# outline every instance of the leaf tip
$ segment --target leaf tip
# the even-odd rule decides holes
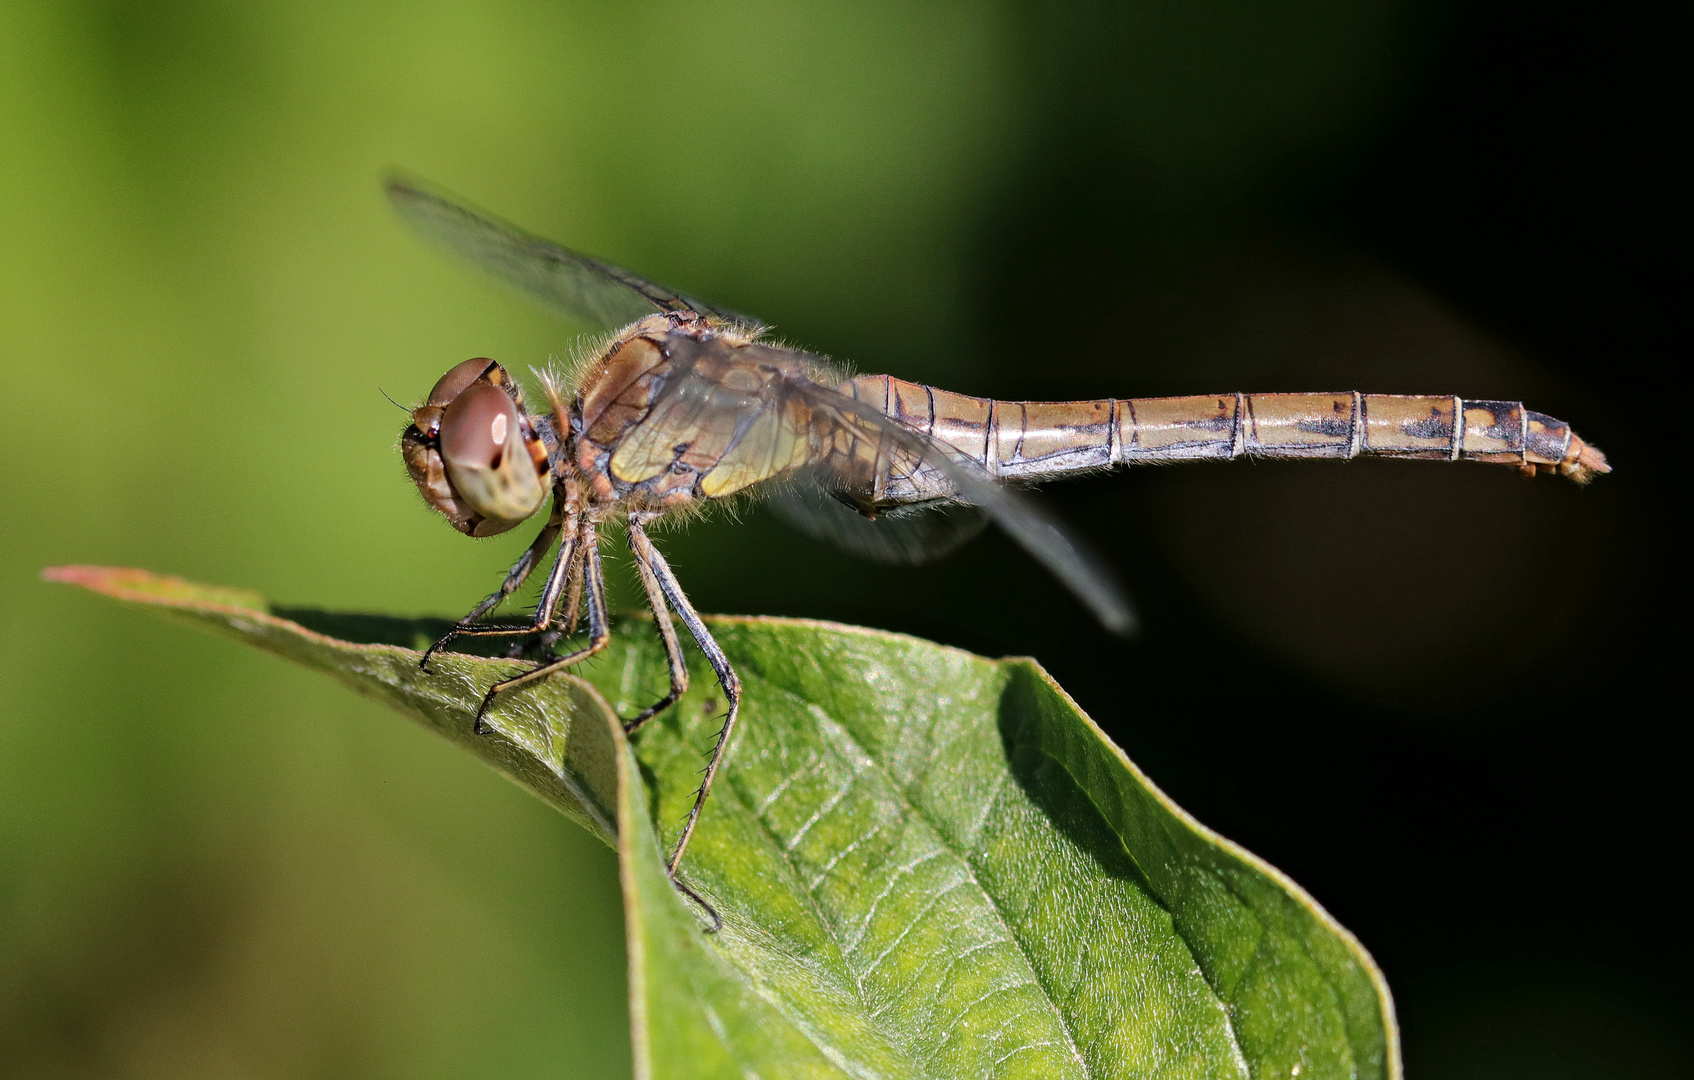
[[[252,590],[204,585],[176,577],[133,568],[74,564],[43,568],[40,576],[45,581],[73,585],[118,600],[182,607],[225,607],[267,612],[270,606],[263,595]]]

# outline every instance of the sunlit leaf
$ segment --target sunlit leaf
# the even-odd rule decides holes
[[[512,660],[443,656],[437,674],[418,671],[416,649],[448,623],[268,607],[259,596],[122,570],[72,566],[47,575],[231,634],[319,670],[422,721],[618,846],[624,890],[637,1075],[659,1077],[1399,1077],[1398,1044],[1387,987],[1358,943],[1285,876],[1201,826],[1159,792],[1031,660],[991,660],[904,636],[794,619],[714,618],[711,626],[746,684],[745,706],[733,756],[712,796],[682,873],[724,916],[719,934],[668,884],[661,854],[679,826],[722,714],[722,697],[702,666],[683,700],[628,744],[616,720],[658,699],[667,679],[650,621],[620,619],[612,647],[573,678],[557,678],[498,702],[487,737],[470,732],[475,703]]]

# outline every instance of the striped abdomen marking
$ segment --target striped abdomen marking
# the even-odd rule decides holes
[[[971,397],[884,376],[855,378],[845,389],[859,399],[878,406],[898,422],[955,448],[994,476],[1031,482],[1121,465],[1198,459],[1395,457],[1440,460],[1469,460],[1512,465],[1529,474],[1556,471],[1581,483],[1609,470],[1603,455],[1574,434],[1567,423],[1526,409],[1519,402],[1467,400],[1452,396],[1410,396],[1351,393],[1249,394],[1062,402],[1017,402]],[[935,497],[933,472],[902,484],[890,477],[888,498]]]

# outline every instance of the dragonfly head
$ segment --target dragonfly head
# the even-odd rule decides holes
[[[409,472],[427,503],[445,516],[454,527],[470,536],[492,536],[514,527],[537,512],[549,488],[550,472],[546,449],[523,410],[521,392],[502,366],[487,358],[473,358],[454,367],[439,380],[424,403],[411,411],[412,421],[402,435],[401,450]]]

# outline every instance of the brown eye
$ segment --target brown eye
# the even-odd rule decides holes
[[[498,467],[517,424],[516,409],[511,399],[503,390],[486,383],[478,383],[458,394],[443,412],[440,430],[440,445],[443,458],[447,465],[488,469]]]
[[[438,449],[455,501],[482,518],[471,526],[473,535],[486,536],[505,531],[535,513],[546,495],[546,469],[540,471],[528,451],[515,402],[503,389],[486,382],[475,382],[460,391],[441,413]]]
[[[495,361],[487,358],[473,358],[457,365],[448,371],[433,387],[425,404],[431,406],[442,407],[451,403],[469,386],[478,379],[491,367],[496,366]]]

